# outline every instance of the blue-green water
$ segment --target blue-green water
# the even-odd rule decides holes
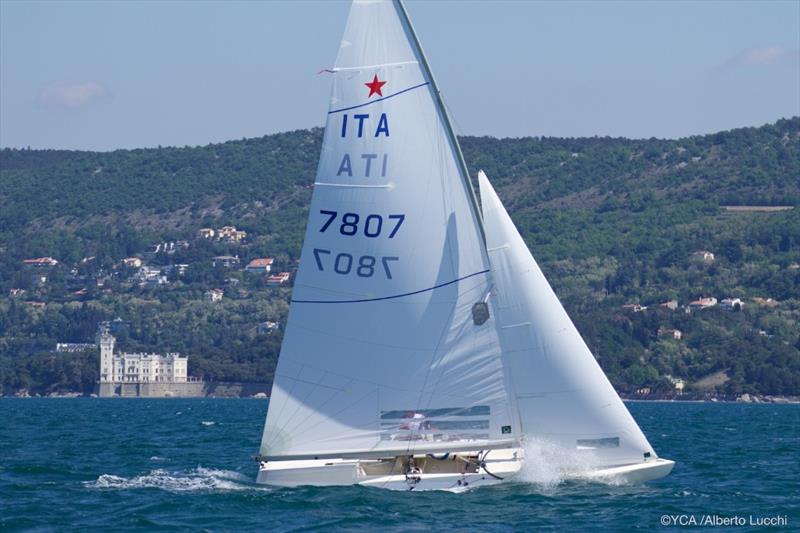
[[[570,482],[544,477],[533,483],[516,482],[459,494],[436,492],[409,493],[357,487],[278,489],[254,485],[256,465],[250,457],[256,453],[268,402],[261,400],[213,400],[0,399],[0,530],[185,530],[288,531],[337,530],[366,531],[381,530],[482,531],[683,530],[715,517],[748,521],[740,527],[719,526],[725,530],[800,530],[800,405],[633,403],[628,406],[660,455],[678,461],[672,476],[641,486]],[[748,524],[752,520],[771,518],[778,527],[761,527]],[[664,527],[661,520],[683,522],[685,526]]]

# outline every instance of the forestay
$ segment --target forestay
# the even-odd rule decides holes
[[[305,239],[261,446],[261,454],[271,459],[319,456],[350,456],[369,451],[405,452],[462,448],[464,443],[490,447],[514,436],[494,322],[480,310],[489,293],[488,261],[474,201],[433,82],[401,6],[390,2],[355,0],[333,72],[333,90]]]
[[[656,454],[599,366],[544,276],[485,175],[480,171],[479,179],[484,225],[492,270],[496,285],[492,297],[504,357],[511,379],[509,384],[518,408],[523,432],[527,438],[548,440],[565,450],[583,450],[595,467],[639,463],[648,457],[655,458]]]

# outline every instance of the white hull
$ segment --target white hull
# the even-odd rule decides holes
[[[673,469],[675,462],[671,460],[659,458],[636,464],[613,467],[595,470],[588,473],[580,477],[584,479],[600,481],[619,481],[628,484],[637,484],[642,483],[667,476]]]
[[[522,449],[502,449],[493,451],[483,457],[482,466],[472,468],[466,472],[457,472],[452,470],[462,470],[454,459],[438,460],[419,456],[418,461],[427,460],[426,465],[419,474],[407,476],[392,465],[388,467],[388,472],[370,474],[382,465],[388,465],[387,461],[356,459],[329,459],[262,462],[259,470],[256,483],[283,487],[310,486],[336,486],[359,485],[395,490],[413,490],[417,491],[440,490],[459,492],[477,487],[497,484],[513,480],[523,466],[524,461]],[[568,479],[637,484],[663,477],[670,473],[674,465],[673,461],[662,459],[654,459],[642,463],[605,468],[579,473],[565,473],[564,479]]]
[[[423,465],[420,473],[406,475],[395,461],[348,459],[274,461],[261,463],[256,483],[288,487],[307,485],[322,486],[360,485],[395,490],[413,490],[417,491],[438,490],[457,492],[480,486],[494,485],[511,478],[519,471],[522,465],[520,449],[498,449],[490,452],[482,457],[481,465],[464,463],[461,458],[470,456],[469,452],[450,455],[445,459],[434,459],[429,456],[419,456],[415,459]]]

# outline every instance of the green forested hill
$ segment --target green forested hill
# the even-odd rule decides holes
[[[460,140],[470,169],[484,168],[560,297],[615,385],[624,390],[673,388],[669,376],[700,388],[718,387],[724,393],[800,394],[800,117],[774,124],[676,140],[578,139],[465,137]],[[210,265],[213,255],[238,254],[243,261],[269,255],[287,270],[299,254],[322,131],[306,130],[200,147],[123,150],[107,153],[5,149],[0,152],[0,387],[7,391],[22,387],[44,390],[89,386],[96,377],[94,354],[51,354],[55,341],[88,342],[98,321],[120,317],[127,325],[119,339],[127,349],[178,350],[190,354],[190,371],[213,379],[270,380],[281,333],[263,333],[258,324],[273,319],[284,325],[288,290],[267,288],[260,277]],[[119,262],[134,254],[154,266],[189,264],[187,271],[160,288],[142,288],[128,281],[133,272]],[[198,228],[234,225],[249,233],[242,245],[196,239]],[[725,312],[718,306],[686,314],[682,307],[699,297],[740,298],[745,304],[740,312]],[[42,270],[24,266],[22,259],[49,255],[60,261],[41,283]],[[151,244],[186,239],[191,245],[170,254],[148,252]],[[796,206],[773,212],[725,210],[724,206]],[[203,290],[225,286],[225,299],[214,304],[203,301]],[[691,254],[704,249],[714,253],[714,261],[704,262]],[[673,311],[657,304],[676,299],[681,307]],[[624,303],[648,306],[642,313],[623,308]],[[680,329],[681,340],[662,333]]]

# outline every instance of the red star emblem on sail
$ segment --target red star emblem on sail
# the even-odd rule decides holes
[[[380,81],[377,75],[374,75],[373,81],[365,83],[365,84],[370,90],[368,98],[376,94],[379,96],[383,96],[382,93],[382,86],[386,84],[386,81]]]

